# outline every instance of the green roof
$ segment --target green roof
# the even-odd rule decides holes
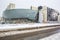
[[[8,19],[15,18],[26,18],[34,20],[36,19],[35,16],[36,18],[37,11],[36,11],[29,9],[12,9],[8,10],[5,10],[3,14],[3,17]]]

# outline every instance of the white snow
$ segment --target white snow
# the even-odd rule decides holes
[[[48,26],[53,25],[59,25],[60,23],[53,23],[55,24],[51,23],[31,23],[33,24],[30,23],[28,24],[0,24],[0,31],[3,30],[9,30],[18,29],[27,28],[38,27]]]

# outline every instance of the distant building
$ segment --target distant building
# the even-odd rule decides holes
[[[0,22],[2,20],[1,16],[0,18]]]
[[[49,8],[47,8],[47,21],[58,21],[59,12],[56,11],[56,10]]]
[[[39,18],[38,20],[41,22],[47,22],[47,7],[46,6],[42,6],[42,8],[39,12],[38,17],[39,15],[38,19]],[[32,11],[33,10],[36,10],[38,14],[38,7],[31,6]]]
[[[8,11],[10,9],[15,9],[15,4],[11,3],[7,6]]]
[[[43,18],[41,18],[43,22],[47,22],[47,7],[46,6],[42,6],[42,10],[41,8],[40,13],[42,13]],[[40,16],[39,15],[39,17],[40,17]]]
[[[60,14],[58,17],[58,22],[60,22]]]
[[[23,22],[28,23],[34,23],[32,22],[37,23],[35,22],[39,23],[37,22],[41,23],[45,23],[49,21],[56,21],[60,20],[59,18],[58,20],[58,12],[53,9],[49,8],[45,6],[36,7],[32,6],[31,5],[31,9],[15,9],[15,4],[10,3],[5,11],[4,10],[3,17],[5,22],[8,23],[25,23]]]
[[[32,10],[36,10],[37,12],[38,8],[39,7],[32,6],[31,7]]]
[[[0,23],[3,23],[5,21],[3,17],[0,17]]]
[[[54,22],[58,22],[59,19],[60,21],[59,17],[60,19],[59,12],[51,8],[45,6],[41,6],[43,7],[40,11],[40,13],[41,13],[42,13],[42,17],[41,14],[40,14],[39,18],[40,16],[41,18],[43,23],[45,22],[49,22],[53,21]]]
[[[5,10],[3,14],[4,19],[5,17],[5,22],[10,23],[8,22],[13,23],[23,23],[24,21],[28,23],[31,21],[34,22],[35,22],[36,18],[35,18],[37,13],[38,12],[30,9],[11,9],[9,10]],[[29,20],[30,20],[30,21],[29,21]]]
[[[51,8],[44,6],[42,6],[42,8],[39,12],[39,17],[38,17],[40,22],[46,23],[47,22],[58,22],[60,19],[59,12]]]

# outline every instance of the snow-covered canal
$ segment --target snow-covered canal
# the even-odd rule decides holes
[[[55,31],[56,33],[47,37],[40,39],[38,40],[60,40],[60,30]]]
[[[52,35],[48,36],[47,36],[43,38],[39,37],[42,35],[38,35],[33,37],[25,38],[25,40],[60,40],[60,30],[58,30],[51,33],[51,34],[52,34]],[[48,34],[49,35],[49,33],[45,34],[46,36]],[[53,33],[55,34],[53,34],[52,33]],[[44,36],[44,35],[43,34],[43,36]]]
[[[52,23],[51,24],[49,23],[49,24],[45,24],[45,23],[43,24],[36,23],[36,24],[8,24],[7,26],[6,24],[2,24],[0,25],[0,31],[7,31],[7,30],[11,30],[11,31],[5,33],[1,33],[0,36],[1,36],[1,34],[4,34],[2,36],[4,36],[4,37],[0,37],[0,40],[13,40],[14,39],[14,40],[60,40],[60,23],[55,23],[55,24]],[[21,29],[24,28],[25,29],[25,28],[32,28],[32,27],[43,27],[43,28],[40,29],[40,28],[39,29],[30,30],[30,31],[29,30],[26,30],[22,32],[22,31],[12,31],[12,30],[15,30],[15,29]],[[19,33],[15,35],[14,33]],[[46,27],[46,29],[44,29],[44,27]],[[4,35],[8,35],[8,36],[4,36]],[[56,26],[56,25],[59,25],[59,26]],[[23,33],[23,32],[25,32],[25,33]],[[36,36],[35,34],[37,34]],[[12,36],[10,36],[11,34]],[[43,29],[41,30],[41,29]],[[13,32],[15,32],[13,33]],[[30,32],[28,33],[28,32]],[[25,34],[25,33],[27,33]],[[32,36],[32,35],[34,35]],[[25,36],[23,37],[23,36]],[[55,26],[54,25],[55,25]],[[48,26],[48,27],[47,27]],[[35,32],[34,32],[35,31]],[[23,34],[22,33],[23,33]],[[13,35],[12,34],[13,34]],[[23,35],[24,34],[24,35]],[[27,36],[27,37],[26,37]]]

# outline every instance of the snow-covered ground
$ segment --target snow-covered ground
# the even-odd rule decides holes
[[[0,30],[9,30],[18,29],[27,28],[38,27],[48,26],[55,25],[59,25],[60,23],[30,23],[28,24],[0,24]]]

